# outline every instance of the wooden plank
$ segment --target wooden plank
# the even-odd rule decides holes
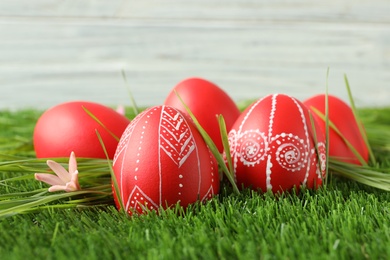
[[[130,103],[120,72],[125,69],[137,102],[144,106],[162,103],[169,90],[182,79],[192,76],[200,76],[215,82],[224,89],[236,100],[258,97],[271,93],[282,92],[302,99],[325,90],[327,68],[330,67],[329,91],[346,99],[342,73],[347,73],[359,106],[389,105],[390,95],[388,84],[390,77],[390,1],[328,1],[320,5],[307,0],[295,1],[293,5],[288,1],[211,0],[193,1],[51,1],[47,0],[27,1],[2,0],[0,4],[0,108],[40,107],[45,108],[67,100],[86,99],[113,105]]]

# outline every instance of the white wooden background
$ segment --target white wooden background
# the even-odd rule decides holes
[[[84,99],[112,105],[130,103],[121,73],[122,69],[126,71],[129,82],[138,104],[143,106],[161,104],[172,87],[184,78],[198,76],[211,80],[228,92],[236,101],[263,96],[270,93],[283,92],[301,99],[325,91],[327,69],[330,68],[329,85],[330,92],[346,99],[343,77],[344,72],[348,75],[353,93],[359,106],[375,106],[390,105],[390,0],[333,0],[321,1],[299,0],[295,1],[279,0],[168,0],[0,0],[0,108],[18,109],[26,107],[47,108],[63,101]]]

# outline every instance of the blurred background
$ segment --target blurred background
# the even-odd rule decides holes
[[[157,105],[162,103],[170,90],[183,79],[195,76],[207,79],[220,86],[236,101],[258,98],[271,93],[284,93],[303,99],[325,91],[329,67],[329,92],[347,100],[344,79],[344,72],[348,77],[357,106],[390,106],[390,0],[330,0],[323,2],[304,0],[291,1],[283,0],[171,0],[167,1],[157,0],[0,0],[0,109],[47,108],[62,102],[73,100],[88,100],[114,106],[131,104],[124,80],[121,73],[125,71],[129,85],[139,106]]]

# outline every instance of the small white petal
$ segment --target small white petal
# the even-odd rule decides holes
[[[72,150],[69,160],[69,173],[75,173],[73,172],[77,171],[77,162],[76,157],[74,152]]]
[[[71,180],[71,176],[70,175],[63,166],[56,162],[48,159],[47,164],[53,171],[63,182],[63,185]]]
[[[72,183],[76,188],[77,191],[78,189],[79,191],[80,187],[78,180],[78,172],[77,170],[72,174],[71,178],[71,182],[69,183]]]
[[[49,192],[64,191],[66,190],[66,186],[62,185],[53,185],[55,186],[51,186],[48,190]]]
[[[35,179],[39,181],[44,182],[50,185],[61,185],[65,184],[58,176],[51,174],[40,173],[36,173],[35,175]]]

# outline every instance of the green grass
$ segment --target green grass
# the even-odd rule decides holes
[[[0,259],[29,259],[33,256],[37,259],[114,259],[298,259],[390,259],[390,193],[340,178],[331,175],[328,185],[316,191],[305,190],[299,194],[287,194],[277,197],[270,194],[261,194],[247,190],[238,195],[233,194],[230,187],[224,186],[220,195],[204,205],[196,204],[185,210],[179,209],[166,210],[159,215],[153,213],[129,218],[119,212],[112,206],[65,209],[50,209],[35,213],[14,216],[0,220]],[[34,123],[41,112],[32,110],[14,112],[0,111],[0,153],[11,152],[27,156],[33,156],[31,139]],[[358,110],[366,125],[367,133],[374,133],[370,138],[374,144],[375,151],[381,168],[390,168],[390,153],[375,133],[375,129],[390,126],[390,108]],[[31,180],[25,180],[17,183],[20,190],[42,185]],[[6,192],[7,188],[0,186],[0,194]],[[0,173],[0,178],[4,178],[8,173]]]

